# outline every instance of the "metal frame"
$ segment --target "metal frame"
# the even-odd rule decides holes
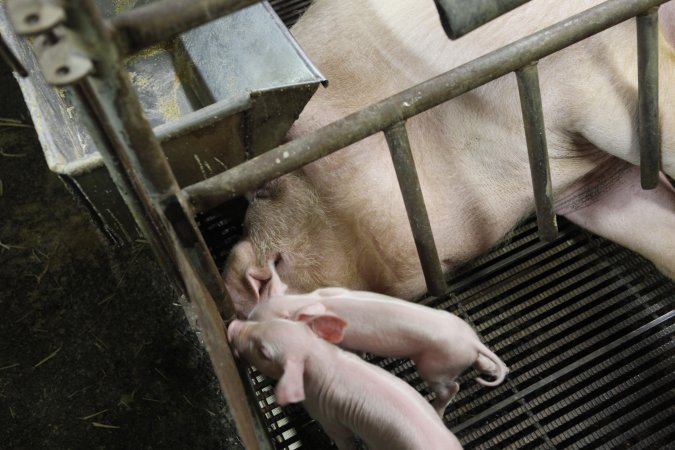
[[[141,106],[120,61],[124,55],[256,2],[252,0],[166,0],[121,15],[108,22],[103,19],[92,0],[35,0],[29,3],[49,6],[50,15],[61,6],[66,14],[29,33],[42,33],[44,54],[50,54],[58,46],[61,57],[40,58],[45,72],[53,74],[52,83],[72,83],[98,121],[97,131],[108,145],[103,152],[106,166],[160,260],[182,286],[196,311],[207,349],[245,447],[252,449],[272,448],[244,372],[237,366],[227,342],[221,315],[228,321],[235,311],[225,292],[223,282],[193,218],[197,214],[375,133],[384,132],[392,156],[429,290],[436,296],[447,290],[404,126],[409,118],[510,72],[517,72],[541,238],[552,239],[557,232],[554,214],[536,62],[544,57],[625,20],[638,15],[639,115],[642,150],[643,186],[654,187],[659,171],[657,7],[668,0],[611,0],[368,107],[312,133],[278,147],[210,179],[180,189],[164,157],[159,141],[143,116]],[[12,23],[42,23],[16,7],[24,0],[7,0]],[[490,19],[477,17],[479,23]]]

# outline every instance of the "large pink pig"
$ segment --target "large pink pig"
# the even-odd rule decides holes
[[[424,280],[385,139],[380,133],[269,183],[253,193],[242,242],[234,248],[224,273],[226,286],[241,316],[245,316],[260,299],[260,295],[271,275],[265,263],[273,260],[290,292],[309,292],[321,286],[341,286],[409,299],[425,292]],[[641,191],[635,165],[639,160],[637,105],[637,57],[635,20],[629,20],[539,61],[539,70],[555,203],[559,213],[593,231],[644,255],[670,276],[675,278],[675,191],[664,176],[656,190]],[[317,0],[292,31],[304,49],[330,81],[330,86],[316,94],[292,129],[290,138],[304,134],[423,81],[595,5],[602,0],[533,0],[454,42],[445,37],[432,0]],[[421,184],[443,268],[447,271],[493,247],[520,220],[533,212],[533,196],[516,79],[512,73],[409,120],[407,127]],[[661,6],[659,47],[660,111],[664,173],[675,176],[675,0]]]
[[[335,442],[340,450],[353,448],[354,437],[359,436],[371,449],[406,450],[414,449],[443,450],[462,449],[459,441],[446,427],[428,403],[412,388],[403,381],[383,370],[327,342],[340,342],[346,322],[332,316],[317,316],[306,322],[294,322],[282,319],[276,319],[263,322],[244,322],[236,320],[228,326],[228,337],[236,353],[268,376],[279,379],[275,392],[277,402],[281,405],[302,401],[309,414],[321,423],[325,431]]]

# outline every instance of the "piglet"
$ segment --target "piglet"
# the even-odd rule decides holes
[[[319,315],[301,322],[278,319],[261,322],[235,320],[229,325],[227,335],[235,353],[257,368],[261,373],[279,380],[275,389],[276,401],[281,405],[302,401],[309,414],[320,422],[326,432],[335,442],[339,449],[354,448],[354,437],[359,436],[371,449],[404,450],[416,449],[437,450],[462,449],[461,444],[442,422],[428,403],[408,384],[385,371],[331,344],[341,342],[347,322],[333,316]]]
[[[330,314],[346,320],[350,325],[340,346],[351,350],[367,352],[381,356],[410,358],[416,365],[419,374],[436,394],[434,406],[441,417],[447,406],[459,390],[459,385],[455,380],[466,369],[471,366],[480,372],[485,372],[495,377],[495,381],[488,381],[478,377],[475,381],[484,386],[495,386],[501,383],[509,371],[503,361],[482,343],[472,328],[460,318],[450,313],[375,293],[337,288],[322,288],[307,294],[284,295],[285,286],[278,277],[271,264],[272,277],[268,291],[272,295],[257,305],[249,315],[249,319],[261,321],[277,317],[295,320],[306,320],[316,316]]]

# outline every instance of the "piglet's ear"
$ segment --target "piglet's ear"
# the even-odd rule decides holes
[[[301,316],[299,320],[304,320],[316,335],[329,342],[336,344],[342,341],[344,337],[344,329],[347,324],[343,319],[335,315],[324,314],[324,315],[317,316],[305,319]]]
[[[304,364],[300,361],[289,359],[284,366],[284,372],[279,380],[275,389],[275,395],[277,403],[282,406],[292,403],[302,402],[305,398],[303,376],[304,368]]]
[[[293,315],[293,319],[299,321],[307,321],[313,317],[326,314],[326,309],[324,305],[320,303],[315,303],[303,307],[296,311]]]

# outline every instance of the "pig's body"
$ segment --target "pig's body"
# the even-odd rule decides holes
[[[367,363],[316,336],[304,322],[293,322],[281,319],[262,322],[233,322],[228,329],[228,336],[236,352],[266,375],[280,380],[275,391],[279,404],[302,401],[309,414],[320,422],[326,432],[341,449],[353,448],[354,436],[359,436],[372,449],[406,450],[413,449],[433,449],[444,450],[461,449],[461,444],[445,426],[427,402],[413,389],[404,382],[378,367]],[[259,345],[266,345],[265,351],[260,349]]]
[[[321,286],[341,286],[411,299],[425,291],[424,280],[385,139],[379,133],[266,185],[255,197],[247,213],[245,242],[236,248],[225,272],[226,284],[241,314],[245,316],[260,298],[258,290],[266,284],[265,261],[275,260],[281,277],[292,292],[309,292]],[[539,68],[554,198],[561,214],[648,257],[670,276],[675,276],[675,192],[664,177],[657,191],[647,191],[631,201],[633,206],[616,211],[605,200],[633,190],[638,174],[629,166],[639,161],[637,113],[637,56],[634,20],[630,20],[541,60]],[[305,134],[364,107],[597,4],[601,0],[534,0],[456,41],[449,41],[443,33],[432,1],[396,0],[317,0],[293,30],[297,40],[330,81],[329,88],[318,91],[292,129],[291,137]],[[421,184],[443,268],[447,271],[491,248],[522,219],[533,212],[533,196],[516,80],[512,73],[409,120],[407,127]],[[661,7],[660,60],[660,116],[664,172],[675,177],[675,0]],[[644,223],[644,211],[649,211],[649,220]]]
[[[249,317],[252,320],[261,321],[279,317],[294,320],[301,320],[321,314],[334,314],[343,319],[349,324],[345,331],[341,346],[350,350],[363,351],[381,356],[409,358],[415,362],[419,374],[429,385],[436,394],[434,405],[440,416],[459,389],[459,384],[454,380],[470,366],[497,377],[491,383],[477,377],[478,382],[486,387],[500,384],[508,372],[506,364],[482,343],[472,328],[465,322],[453,314],[378,294],[367,292],[351,291],[344,289],[328,288],[301,295],[276,295],[258,304]]]

